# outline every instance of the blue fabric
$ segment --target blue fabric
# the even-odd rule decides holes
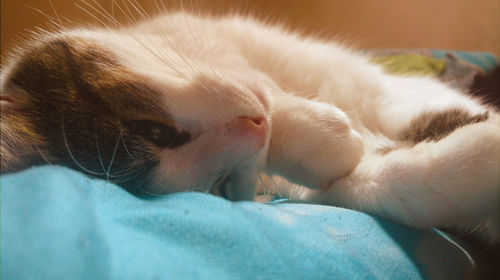
[[[182,193],[144,199],[133,196],[113,184],[89,178],[77,172],[61,167],[40,167],[1,177],[1,279],[420,279],[431,277],[458,279],[464,277],[470,266],[466,257],[458,248],[433,231],[416,231],[358,212],[328,206],[283,203],[262,204],[251,202],[231,202],[208,194],[194,193]]]
[[[432,53],[435,58],[440,59],[445,58],[448,53],[454,54],[456,56],[461,59],[478,66],[482,68],[483,70],[488,71],[492,69],[497,66],[500,62],[496,56],[490,53],[486,52],[457,51],[444,50],[432,49]]]

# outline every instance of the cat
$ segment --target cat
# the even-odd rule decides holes
[[[428,77],[392,76],[370,61],[370,56],[333,42],[318,40],[243,16],[203,17],[182,12],[163,15],[127,26],[64,29],[53,33],[44,32],[11,55],[9,62],[1,68],[1,170],[4,174],[47,163],[68,166],[92,176],[114,182],[133,193],[157,194],[187,191],[211,192],[231,200],[252,200],[261,174],[267,174],[276,191],[302,201],[345,207],[384,217],[416,228],[437,227],[465,232],[491,243],[500,242],[500,114],[496,109]]]

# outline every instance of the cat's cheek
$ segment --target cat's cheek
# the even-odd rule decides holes
[[[156,183],[151,186],[155,193],[166,193],[188,191],[209,191],[215,181],[222,176],[228,176],[232,178],[230,186],[230,199],[236,200],[251,199],[250,194],[253,194],[258,170],[265,160],[270,138],[269,126],[265,118],[258,118],[240,117],[224,125],[212,129],[199,136],[192,142],[178,149],[170,150],[166,149],[160,153],[160,162],[153,173]]]

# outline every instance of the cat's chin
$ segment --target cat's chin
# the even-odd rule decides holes
[[[256,169],[250,170],[245,168],[231,173],[227,175],[223,175],[217,179],[215,183],[210,190],[210,193],[224,198],[232,201],[253,200],[255,195],[256,183],[258,174]]]

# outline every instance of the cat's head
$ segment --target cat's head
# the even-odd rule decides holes
[[[191,44],[187,44],[182,37],[159,35],[144,36],[140,34],[114,31],[71,31],[47,36],[21,51],[2,71],[1,91],[2,115],[2,173],[16,171],[46,162],[64,165],[97,177],[115,182],[133,192],[165,193],[190,190],[219,192],[227,198],[235,200],[252,198],[258,170],[265,159],[270,140],[269,98],[258,74],[245,70],[245,61],[237,61],[216,52],[209,54]]]

